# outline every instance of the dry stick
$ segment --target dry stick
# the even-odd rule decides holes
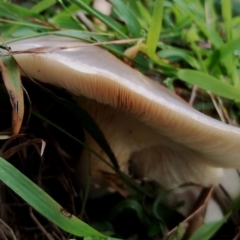
[[[0,230],[0,239],[7,240],[8,240],[5,234],[1,228]]]
[[[61,238],[54,232],[52,232],[52,236],[53,235],[55,240],[63,240],[63,238]]]
[[[57,225],[53,224],[52,226],[55,230],[52,235],[57,235],[58,236],[59,240],[61,238],[63,240],[67,239],[64,235],[62,231],[61,231]],[[58,235],[56,234],[60,234]]]
[[[6,208],[5,208],[3,203],[5,202],[5,192],[4,190],[5,184],[2,183],[4,182],[0,182],[0,193],[1,191],[0,198],[0,224],[1,222],[1,218],[6,219],[6,214],[7,216],[6,212]],[[0,153],[1,155],[1,151]]]
[[[31,117],[32,107],[32,103],[29,95],[27,91],[23,85],[22,83],[21,86],[25,95],[26,95],[29,105],[28,108],[29,106],[29,108],[26,121],[26,125],[28,125],[29,122]],[[25,110],[24,112],[26,112]]]
[[[12,147],[5,151],[1,154],[3,158],[7,160],[8,159],[13,155],[22,149],[23,149],[29,146],[41,143],[41,153],[39,150],[39,154],[41,157],[42,152],[45,147],[45,143],[42,139],[38,138],[35,139],[26,141],[22,143],[17,145],[17,146]]]
[[[0,57],[7,56],[11,56],[21,54],[25,54],[30,53],[39,54],[56,51],[59,50],[72,49],[82,47],[102,46],[106,45],[117,44],[115,45],[121,44],[132,43],[137,42],[141,40],[141,38],[136,38],[134,39],[129,39],[117,40],[101,42],[89,43],[80,43],[73,46],[72,47],[68,46],[51,47],[40,47],[32,48],[25,50],[18,51],[20,50],[15,51],[11,51],[11,50],[4,52],[0,52]]]
[[[45,157],[44,159],[44,156],[39,154],[40,163],[37,175],[37,185],[42,188],[42,168],[44,161]],[[37,145],[33,145],[37,152],[39,153],[40,151],[39,147]]]
[[[76,14],[76,17],[85,25],[88,30],[94,32],[94,28],[92,23],[86,16],[82,11],[78,11]]]
[[[87,203],[87,201],[89,197],[89,193],[91,185],[92,176],[91,171],[91,163],[92,165],[91,153],[92,152],[88,151],[88,159],[89,157],[88,166],[88,176],[86,184],[85,192],[83,194],[82,205],[80,214],[81,218],[85,212],[85,208]],[[85,143],[88,145],[88,142]]]
[[[240,228],[238,226],[238,232],[234,237],[232,240],[236,240],[240,239]]]
[[[228,124],[233,125],[234,125],[233,122],[233,121],[230,117],[225,107],[224,106],[222,99],[219,97],[217,97],[219,104],[222,110],[223,114],[225,117],[228,123]]]
[[[34,215],[32,211],[32,209],[30,206],[30,215],[33,220],[40,229],[44,234],[47,238],[49,240],[54,240],[51,236],[45,229],[37,219]]]
[[[222,110],[218,105],[215,99],[215,96],[211,93],[208,91],[208,93],[211,99],[218,114],[222,122],[226,123],[226,121],[223,114]]]
[[[189,102],[190,105],[193,106],[194,100],[195,100],[198,88],[195,84],[192,89],[192,90]]]
[[[17,239],[12,229],[1,219],[0,220],[0,225],[3,225],[9,232],[12,237],[13,240],[17,240]],[[1,232],[5,237],[6,235],[2,230]],[[7,237],[6,240],[8,239]]]

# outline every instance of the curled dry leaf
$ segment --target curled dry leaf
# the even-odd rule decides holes
[[[4,83],[7,89],[10,99],[13,110],[12,113],[12,122],[13,134],[14,136],[18,134],[20,130],[22,123],[24,112],[24,106],[23,91],[21,83],[20,73],[18,68],[17,63],[13,57],[11,56],[0,57],[0,66],[3,78]]]

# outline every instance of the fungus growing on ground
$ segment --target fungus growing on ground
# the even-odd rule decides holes
[[[121,170],[127,173],[130,161],[136,175],[155,181],[164,189],[172,189],[184,183],[191,182],[203,186],[209,186],[218,184],[224,175],[224,168],[240,168],[240,129],[223,123],[202,114],[181,101],[179,97],[158,83],[151,80],[122,62],[105,50],[99,47],[87,45],[86,43],[81,47],[82,42],[75,39],[56,36],[46,36],[16,42],[10,45],[12,51],[22,51],[37,48],[45,49],[45,53],[26,53],[13,55],[25,75],[42,82],[64,88],[76,96],[78,104],[89,112],[103,132],[118,161]],[[86,181],[89,155],[88,150],[83,150],[78,170],[82,182]],[[93,180],[97,170],[113,171],[96,156],[91,155]],[[86,141],[95,151],[106,159],[109,159],[90,135],[86,133]],[[99,181],[96,175],[94,182]]]

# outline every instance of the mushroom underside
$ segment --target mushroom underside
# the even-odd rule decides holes
[[[223,169],[209,165],[207,157],[200,153],[174,142],[166,136],[158,134],[152,129],[136,119],[131,114],[120,111],[107,105],[101,104],[95,101],[80,97],[77,104],[86,109],[100,127],[109,143],[112,150],[116,156],[121,170],[129,174],[129,166],[135,176],[157,182],[164,190],[175,188],[185,183],[191,183],[203,186],[217,185],[223,176]],[[78,170],[81,174],[81,181],[84,182],[87,177],[85,169],[87,168],[89,159],[91,159],[92,173],[93,174],[100,170],[111,172],[114,171],[109,167],[95,155],[90,153],[85,149],[82,155]],[[90,135],[86,132],[86,143],[95,151],[105,159],[109,161],[108,157],[101,148]]]

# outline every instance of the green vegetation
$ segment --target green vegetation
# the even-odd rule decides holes
[[[112,12],[109,17],[99,12],[92,7],[92,0],[61,0],[21,1],[17,4],[2,0],[0,4],[0,27],[1,31],[0,54],[8,54],[7,44],[20,39],[50,34],[77,38],[89,42],[103,42],[102,46],[106,48],[121,59],[125,58],[136,68],[140,71],[159,79],[167,86],[177,92],[197,109],[231,124],[237,125],[240,117],[240,74],[239,70],[240,42],[240,18],[239,14],[240,4],[238,0],[227,1],[178,0],[167,1],[161,0],[136,0],[132,1],[112,0]],[[39,177],[52,163],[42,169],[42,162],[37,161],[39,170],[26,170],[21,161],[28,155],[33,163],[35,154],[28,147],[32,145],[38,154],[39,147],[32,139],[42,137],[40,131],[53,131],[61,132],[61,137],[68,137],[79,148],[83,136],[73,134],[69,126],[63,126],[50,116],[44,116],[44,98],[40,101],[43,106],[36,107],[33,100],[34,110],[27,106],[28,113],[35,122],[28,128],[33,128],[40,124],[44,130],[35,129],[31,140],[27,139],[13,141],[9,139],[10,131],[9,103],[3,83],[0,82],[1,125],[0,130],[1,149],[0,167],[0,180],[25,200],[29,204],[49,220],[68,233],[61,233],[56,227],[49,228],[49,223],[38,214],[42,225],[46,226],[46,232],[40,228],[37,233],[47,239],[47,232],[56,232],[61,239],[77,239],[82,236],[86,239],[115,239],[110,236],[122,239],[181,239],[184,233],[183,217],[175,210],[163,205],[163,199],[167,193],[163,193],[156,198],[154,186],[146,182],[140,186],[118,171],[116,161],[107,143],[93,120],[89,118],[88,114],[76,108],[72,102],[72,98],[63,94],[68,100],[62,100],[43,88],[30,87],[28,91],[31,99],[31,90],[40,91],[49,102],[53,102],[56,106],[74,122],[81,123],[85,129],[95,129],[93,134],[102,147],[109,155],[116,170],[124,180],[124,193],[128,198],[118,196],[112,207],[106,216],[96,216],[89,213],[88,200],[80,194],[76,193],[71,184],[62,182],[68,181],[69,176],[73,175],[70,168],[70,174],[64,172],[64,180],[58,180],[68,197],[55,196],[61,201],[61,205],[65,203],[71,211],[67,211],[52,199],[46,192],[52,196],[56,195],[47,184],[52,175],[48,175],[43,178]],[[19,73],[11,57],[1,57],[1,70],[5,65],[8,77],[4,80],[6,85],[20,96]],[[191,236],[191,240],[198,239],[207,240],[214,236],[217,232],[229,218],[231,211],[219,222],[204,225]],[[0,195],[0,203],[10,200],[21,206],[21,200],[4,188]],[[127,219],[135,223],[133,228],[124,230],[119,226]],[[14,235],[7,226],[3,232],[11,239],[14,239]],[[98,19],[105,25],[106,30],[101,29],[94,21],[94,17]],[[58,155],[53,155],[60,158],[67,155],[61,148],[57,149]],[[175,225],[179,226],[171,235],[167,234]],[[22,172],[26,172],[27,178],[16,169],[20,166]],[[32,182],[40,183],[44,191]],[[72,212],[82,218],[84,222],[75,217]],[[233,207],[239,209],[239,200]],[[25,126],[30,120],[25,116]],[[65,184],[72,192],[66,192]],[[24,145],[24,140],[33,142]],[[0,220],[5,216],[0,213]],[[4,158],[10,161],[13,165],[9,164]],[[65,166],[64,159],[60,165]],[[13,120],[19,117],[13,115]],[[230,223],[233,229],[235,224]],[[59,173],[56,169],[57,179]],[[100,203],[97,208],[102,208]],[[55,163],[61,160],[55,159]],[[48,104],[46,108],[52,107]],[[10,214],[10,209],[6,213]]]

